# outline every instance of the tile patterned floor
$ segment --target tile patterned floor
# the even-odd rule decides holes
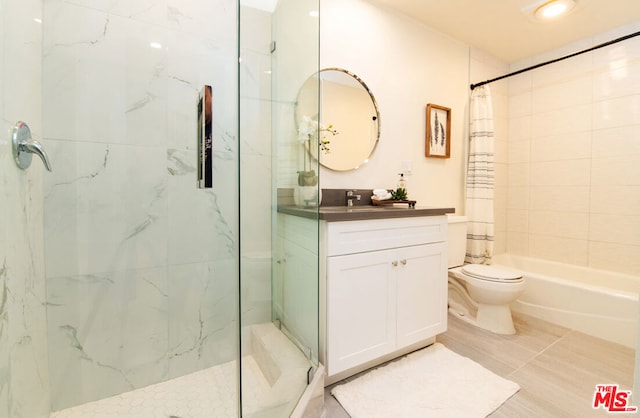
[[[491,418],[536,418],[603,417],[612,415],[602,409],[595,410],[591,407],[596,384],[618,384],[625,390],[632,390],[635,350],[524,315],[513,315],[517,334],[513,336],[501,336],[477,328],[450,315],[448,330],[436,339],[452,350],[475,361],[497,374],[518,383],[521,387],[520,391],[493,413]],[[331,386],[325,389],[325,418],[350,418],[347,413],[330,393]]]
[[[237,416],[237,365],[234,360],[220,365],[161,383],[108,398],[52,413],[50,418],[187,418],[225,418]],[[251,366],[255,364],[249,356],[247,364]],[[260,386],[256,385],[258,391]]]
[[[238,365],[235,360],[210,368],[122,394],[51,413],[49,418],[233,418],[238,417]],[[251,339],[247,344],[247,351],[250,346],[253,353],[242,357],[242,407],[244,417],[281,418],[294,408],[304,390],[310,363],[304,354],[271,322],[251,325],[247,334]]]

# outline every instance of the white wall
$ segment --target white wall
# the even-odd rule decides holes
[[[640,84],[640,37],[632,39],[510,78],[508,168],[506,175],[508,191],[507,216],[507,252],[514,253],[636,275],[640,274]],[[639,30],[640,24],[636,23],[520,62],[512,66],[513,70],[575,52]]]
[[[463,188],[465,156],[466,115],[469,91],[469,50],[468,46],[423,25],[410,18],[362,0],[323,0],[321,6],[321,47],[320,63],[322,68],[337,67],[347,69],[362,78],[375,96],[379,106],[381,125],[380,141],[369,163],[356,171],[336,172],[322,168],[320,182],[322,188],[395,188],[404,161],[412,162],[412,174],[407,177],[409,198],[419,201],[418,205],[455,207],[457,213],[463,213]],[[451,159],[425,158],[426,107],[428,103],[438,104],[452,109]],[[330,140],[339,141],[339,135]]]

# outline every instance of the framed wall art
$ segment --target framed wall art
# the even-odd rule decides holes
[[[451,120],[451,109],[449,108],[433,104],[428,104],[426,111],[426,146],[425,157],[450,158],[450,142]]]

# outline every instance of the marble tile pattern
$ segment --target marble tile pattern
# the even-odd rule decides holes
[[[192,0],[55,0],[44,2],[43,88],[42,92],[44,137],[55,171],[44,178],[44,262],[47,279],[47,310],[52,407],[54,411],[150,385],[234,360],[238,351],[238,198],[237,65],[236,2],[231,0],[196,1]],[[196,106],[199,91],[205,83],[213,86],[214,187],[210,190],[196,190]]]
[[[204,370],[199,371],[168,381],[152,385],[111,397],[65,409],[51,414],[51,418],[109,417],[118,418],[156,418],[177,417],[204,418],[225,418],[237,416],[238,392],[235,384],[237,380],[235,376],[238,372],[238,365],[236,361],[229,361]],[[255,362],[250,362],[248,358],[245,364],[255,372]],[[259,380],[261,375],[254,373],[254,379]]]
[[[247,347],[240,366],[236,360],[226,362],[172,379],[114,396],[76,406],[52,413],[51,418],[113,417],[122,418],[165,418],[169,417],[200,418],[227,418],[239,416],[238,374],[242,368],[242,417],[281,418],[289,415],[305,388],[309,361],[272,322],[246,327],[245,343]]]
[[[592,408],[594,392],[597,384],[618,384],[623,390],[631,390],[633,385],[634,361],[634,350],[531,317],[519,314],[513,316],[517,334],[512,336],[502,336],[477,328],[449,314],[448,330],[437,337],[438,341],[450,349],[477,362],[497,374],[519,384],[521,389],[489,416],[498,418],[517,417],[527,418],[550,417],[600,417],[608,414],[602,409],[596,410]],[[345,418],[349,416],[330,393],[331,386],[325,389],[325,417]]]
[[[29,170],[20,170],[13,161],[10,139],[13,126],[19,120],[28,122],[35,140],[42,140],[41,108],[40,91],[41,87],[42,27],[34,18],[41,15],[42,2],[38,0],[0,0],[0,130],[0,230],[0,417],[47,417],[49,408],[45,300],[45,275],[43,267],[43,244],[42,177],[47,174],[37,157]]]

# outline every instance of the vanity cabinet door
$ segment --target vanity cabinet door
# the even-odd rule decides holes
[[[393,264],[397,261],[397,250],[384,250],[348,255],[327,257],[327,374],[331,375],[377,358],[395,350],[396,336],[396,269]]]
[[[399,262],[397,269],[397,347],[401,348],[431,337],[446,330],[447,310],[447,261],[446,243],[438,243],[407,247],[400,250],[397,255]]]

